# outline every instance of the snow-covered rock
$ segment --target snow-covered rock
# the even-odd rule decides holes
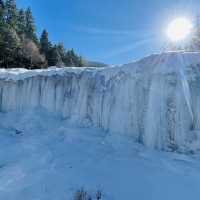
[[[2,112],[21,111],[41,107],[46,109],[50,112],[55,113],[80,125],[98,127],[111,132],[132,136],[133,139],[150,147],[165,150],[171,149],[186,150],[192,150],[195,145],[195,150],[199,148],[198,142],[200,125],[200,65],[200,53],[178,52],[170,52],[166,53],[152,55],[141,60],[128,64],[120,66],[103,68],[67,68],[61,69],[57,68],[53,68],[46,70],[34,70],[30,71],[22,69],[0,70],[0,109]]]

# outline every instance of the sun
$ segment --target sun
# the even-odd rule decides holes
[[[177,42],[185,40],[190,34],[192,32],[193,26],[192,22],[188,19],[183,17],[179,18],[178,18],[174,20],[168,25],[166,33],[169,39],[174,42]]]

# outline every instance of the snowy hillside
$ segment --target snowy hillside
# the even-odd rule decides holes
[[[64,69],[52,68],[48,70],[36,70],[32,71],[22,70],[0,70],[0,110],[3,112],[23,111],[35,108],[42,108],[74,123],[86,127],[90,126],[100,128],[115,134],[126,135],[141,143],[153,148],[168,150],[191,151],[199,149],[200,109],[200,67],[196,65],[200,62],[200,53],[174,52],[151,55],[139,61],[121,66],[106,68],[83,68],[79,69],[75,68]]]

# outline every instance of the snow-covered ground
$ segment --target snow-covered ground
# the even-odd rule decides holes
[[[30,111],[22,114],[15,112],[11,114],[0,114],[0,199],[5,200],[72,200],[74,192],[82,186],[92,194],[98,189],[102,190],[103,194],[103,200],[130,200],[134,199],[141,200],[198,200],[200,195],[199,185],[200,185],[200,155],[188,155],[163,152],[151,151],[140,145],[133,142],[132,138],[125,136],[110,134],[98,129],[78,127],[64,120],[45,111]]]

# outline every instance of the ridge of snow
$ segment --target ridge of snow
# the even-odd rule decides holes
[[[50,67],[46,69],[38,69],[30,70],[23,68],[16,68],[6,69],[4,68],[0,69],[0,79],[8,80],[12,80],[16,81],[17,80],[21,80],[37,76],[51,76],[58,75],[62,76],[67,73],[76,73],[78,74],[84,71],[94,71],[94,68],[96,71],[96,68],[90,67],[69,67],[61,68],[54,66],[56,67]]]
[[[62,68],[54,67],[50,67],[46,69],[41,69],[29,70],[22,68],[0,69],[0,79],[11,80],[17,80],[24,79],[36,76],[50,76],[59,75],[61,76],[67,73],[75,73],[79,74],[83,72],[101,72],[106,75],[115,74],[120,71],[123,71],[131,73],[135,73],[134,68],[154,68],[154,73],[161,73],[163,74],[173,72],[177,72],[180,67],[185,67],[192,64],[196,64],[200,63],[200,52],[191,52],[177,51],[172,52],[167,52],[159,54],[152,54],[134,62],[122,65],[111,65],[108,67],[104,67],[100,68],[96,67],[68,67]],[[181,65],[184,63],[184,66]]]

